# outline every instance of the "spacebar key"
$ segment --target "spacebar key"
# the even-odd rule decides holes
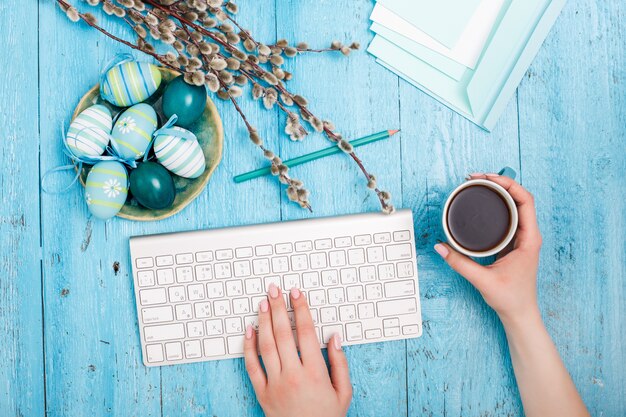
[[[176,323],[178,324],[173,324],[158,326],[154,326],[144,327],[145,340],[148,342],[168,340],[177,339],[181,339],[185,337],[184,327],[182,323]]]
[[[415,298],[409,298],[405,299],[401,299],[389,301],[382,301],[377,303],[377,309],[379,317],[393,316],[416,313],[417,311],[417,306]]]

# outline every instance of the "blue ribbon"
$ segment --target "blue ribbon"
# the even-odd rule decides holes
[[[168,135],[175,136],[179,137],[184,140],[197,141],[197,137],[194,133],[182,128],[176,129],[173,128],[177,121],[178,117],[175,113],[170,118],[162,127],[154,132],[152,139],[145,154],[144,163],[147,159],[148,153],[150,148],[153,144],[157,136],[162,135]]]

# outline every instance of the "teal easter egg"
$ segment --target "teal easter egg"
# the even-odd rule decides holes
[[[126,169],[120,162],[114,161],[101,161],[92,167],[87,177],[85,185],[85,199],[87,203],[89,211],[97,218],[104,220],[114,217],[120,211],[126,200],[128,192],[128,177]]]
[[[205,86],[199,86],[191,85],[184,81],[183,76],[178,76],[168,84],[163,93],[162,104],[164,114],[168,119],[175,114],[178,116],[177,125],[188,129],[203,113],[207,102],[207,94]]]
[[[130,178],[130,190],[139,203],[149,209],[163,209],[171,206],[174,201],[176,194],[175,186],[172,178],[169,172],[163,167],[157,163],[153,162],[143,162],[135,169],[131,171]]]
[[[112,117],[108,108],[102,105],[94,105],[82,111],[71,123],[65,138],[66,143],[71,152],[77,157],[94,157],[102,155],[108,144],[112,125]]]
[[[111,141],[114,149],[123,159],[138,159],[144,156],[151,141],[152,136],[157,126],[157,116],[155,111],[150,105],[143,103],[135,105],[124,111],[118,119],[113,128],[111,135],[114,140]]]
[[[160,163],[171,172],[185,178],[198,178],[206,169],[205,157],[195,135],[185,129],[175,126],[168,130],[167,134],[160,134],[156,136],[154,144],[155,155]]]
[[[148,63],[131,61],[119,64],[107,71],[100,85],[100,90],[102,98],[114,105],[120,107],[127,107],[144,101],[157,91],[162,81],[162,76],[157,66]]]

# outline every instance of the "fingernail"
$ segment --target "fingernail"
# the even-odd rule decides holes
[[[339,335],[337,334],[336,333],[333,337],[333,343],[336,350],[341,350],[341,339]]]
[[[266,298],[259,303],[259,307],[261,311],[261,312],[265,313],[267,312],[269,308],[269,304]]]
[[[301,292],[295,287],[290,290],[291,296],[294,300],[296,300],[300,298]]]
[[[246,329],[246,335],[245,333],[246,339],[251,339],[252,337],[253,330],[252,325],[248,325]]]
[[[269,287],[269,294],[271,298],[277,298],[279,295],[279,291],[276,285],[272,283]]]
[[[485,175],[488,177],[498,177],[501,175],[494,173],[489,173]]]
[[[441,257],[445,259],[449,254],[449,250],[448,249],[445,245],[441,244],[436,244],[434,247],[435,250]]]
[[[469,175],[470,179],[472,177],[480,177],[486,174],[482,173],[472,173],[470,174]]]

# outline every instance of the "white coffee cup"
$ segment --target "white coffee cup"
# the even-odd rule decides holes
[[[515,202],[509,193],[501,186],[495,182],[483,179],[473,179],[465,182],[453,190],[447,199],[444,206],[442,220],[443,229],[447,239],[447,243],[457,251],[467,256],[474,257],[485,257],[492,256],[502,251],[513,239],[517,230],[518,224],[518,212]],[[448,213],[451,203],[459,193],[469,187],[478,185],[487,187],[499,194],[507,205],[510,216],[509,229],[504,239],[496,246],[488,250],[480,252],[470,250],[465,248],[456,241],[449,230],[448,221]],[[515,172],[510,168],[504,168],[499,175],[505,175],[515,179]]]

